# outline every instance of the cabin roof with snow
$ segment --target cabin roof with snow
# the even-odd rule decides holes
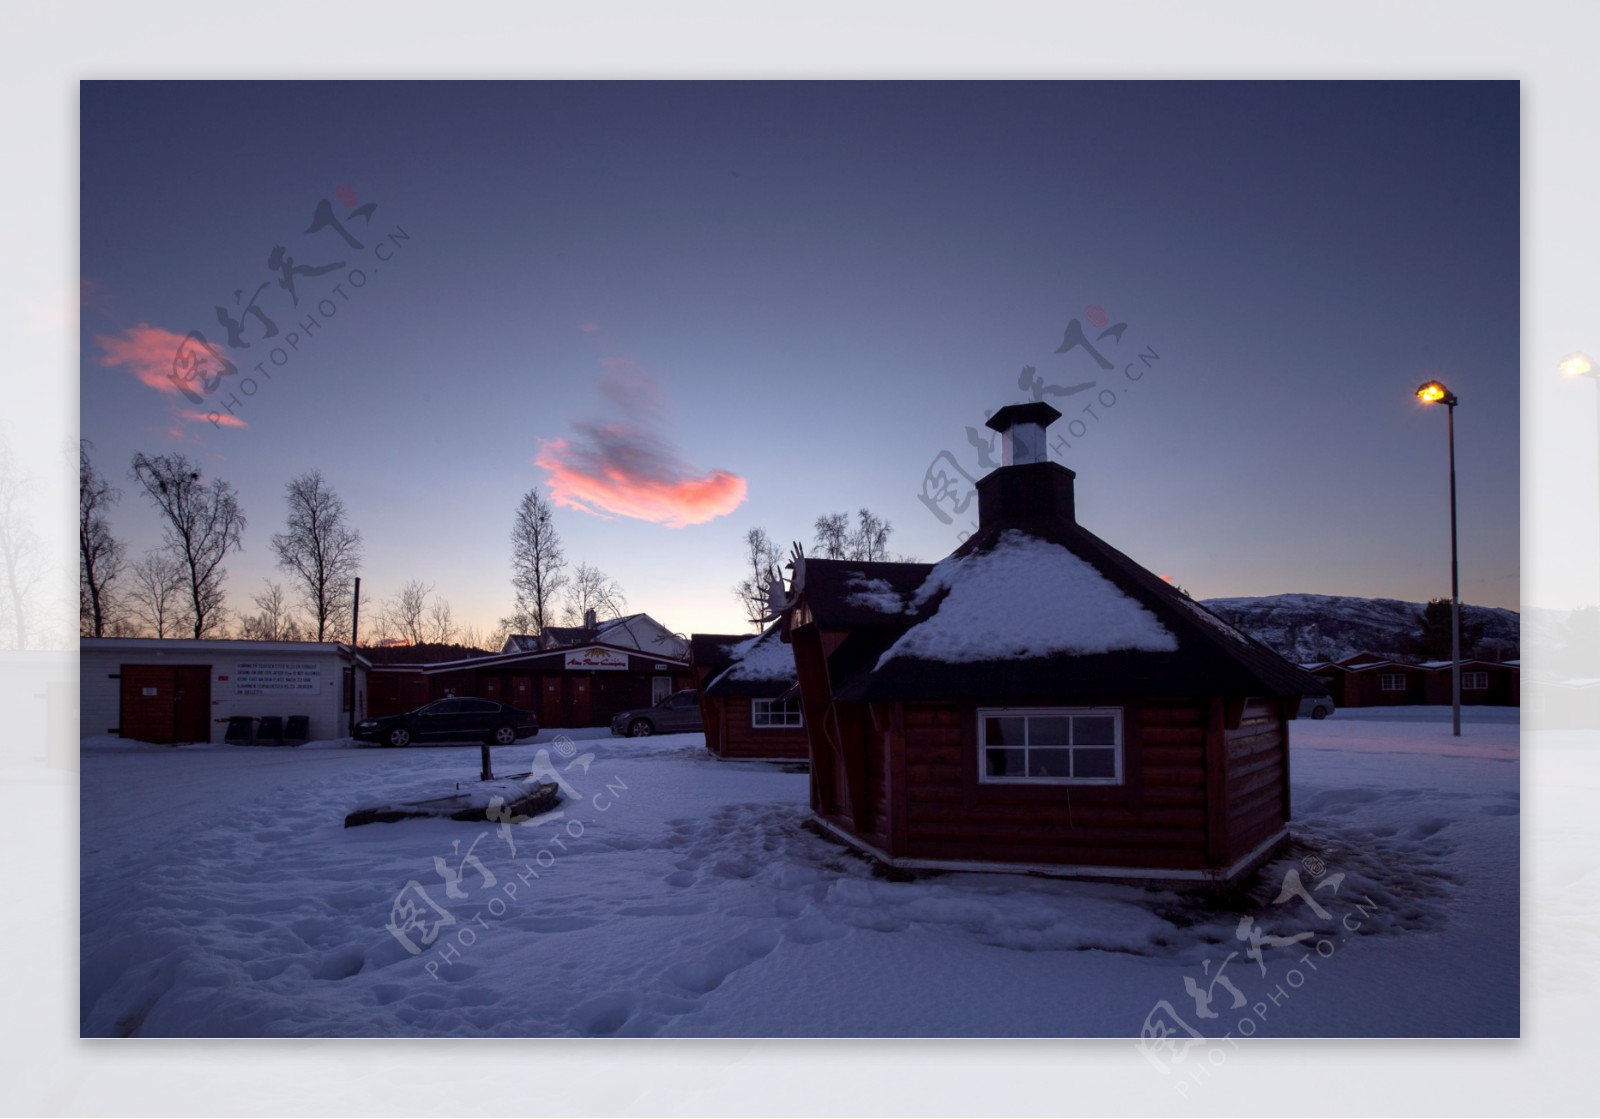
[[[708,670],[712,676],[727,666],[732,657],[731,648],[752,635],[748,633],[738,634],[691,634],[690,639],[690,660],[693,667]]]
[[[788,617],[791,628],[809,624],[846,634],[829,656],[829,678],[836,701],[966,698],[1013,702],[1133,695],[1293,696],[1323,693],[1325,686],[1260,642],[1232,626],[1075,522],[1073,471],[1050,461],[1026,461],[996,470],[978,483],[981,529],[938,565],[803,559]],[[1029,413],[1011,419],[1049,420]]]
[[[704,693],[710,697],[727,696],[776,697],[790,690],[798,682],[792,647],[782,640],[780,623],[775,622],[759,635],[743,638],[725,647],[726,666],[705,684]]]

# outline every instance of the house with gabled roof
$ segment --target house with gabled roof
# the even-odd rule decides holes
[[[598,620],[595,610],[588,610],[582,626],[548,626],[539,634],[513,634],[508,636],[501,652],[507,653],[547,651],[598,644],[636,650],[642,653],[680,661],[689,658],[688,641],[644,612]]]
[[[807,760],[810,746],[804,725],[792,647],[784,641],[776,621],[756,636],[695,635],[691,638],[692,664],[699,696],[708,751],[721,758],[749,760]]]
[[[1074,472],[1048,460],[1044,432],[1060,414],[1046,403],[1003,407],[988,423],[1002,436],[1003,465],[978,482],[979,528],[939,564],[868,563],[796,557],[782,615],[782,635],[793,649],[811,764],[811,808],[822,827],[883,861],[904,867],[1005,869],[1148,878],[1232,880],[1252,870],[1287,841],[1289,820],[1289,729],[1302,697],[1324,690],[1312,676],[1222,620],[1076,522]]]

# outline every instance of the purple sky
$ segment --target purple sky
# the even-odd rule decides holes
[[[536,484],[567,503],[556,515],[569,560],[595,563],[623,584],[630,605],[683,632],[739,630],[740,538],[751,525],[809,544],[816,515],[867,506],[894,522],[893,551],[935,561],[956,545],[961,523],[943,524],[917,497],[941,451],[975,477],[984,472],[964,430],[1003,404],[1031,398],[1018,373],[1031,364],[1042,386],[1095,386],[1051,401],[1064,412],[1056,458],[1077,471],[1079,520],[1113,544],[1201,597],[1307,592],[1424,599],[1449,595],[1445,416],[1414,403],[1416,385],[1437,376],[1456,392],[1463,599],[1518,606],[1519,99],[1517,83],[89,83],[82,85],[82,433],[125,494],[113,522],[136,555],[160,536],[154,513],[124,478],[132,453],[182,450],[237,486],[250,522],[243,553],[230,559],[230,606],[242,610],[274,569],[267,539],[282,528],[284,483],[316,466],[342,495],[366,539],[365,598],[380,601],[412,577],[434,584],[461,620],[487,629],[511,607],[508,531],[519,495]],[[197,328],[241,370],[195,405],[167,379],[174,344]],[[1053,354],[1074,318],[1096,339],[1101,312],[1125,331],[1095,343],[1115,368],[1106,373],[1083,351]],[[267,262],[276,245],[294,259],[297,307]],[[329,227],[307,232],[322,199],[360,249]],[[241,319],[240,347],[230,349],[216,306]],[[207,422],[231,394],[237,427]],[[1135,382],[1124,367],[1153,350]]]

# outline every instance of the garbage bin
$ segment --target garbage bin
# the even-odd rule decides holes
[[[283,730],[283,716],[262,716],[258,721],[255,737],[255,743],[261,745],[282,746],[284,737]]]
[[[297,746],[306,741],[309,736],[309,716],[295,715],[288,717],[283,736],[284,745]]]
[[[231,716],[228,721],[225,739],[226,744],[243,745],[253,745],[255,741],[254,734],[255,718],[246,716]]]

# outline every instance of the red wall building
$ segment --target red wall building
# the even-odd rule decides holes
[[[914,867],[988,866],[1136,877],[1234,879],[1260,864],[1286,840],[1289,811],[1288,725],[1303,695],[1323,692],[1317,680],[1221,620],[1075,523],[1074,472],[1046,460],[1043,430],[1060,414],[1044,403],[1003,408],[989,423],[1004,437],[1004,464],[978,483],[980,529],[940,565],[797,559],[782,620],[784,636],[793,646],[809,743],[812,811],[836,835],[893,864]]]

